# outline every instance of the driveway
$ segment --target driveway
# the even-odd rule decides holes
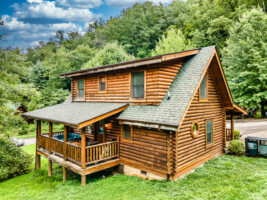
[[[235,130],[239,130],[241,135],[241,139],[243,142],[245,138],[249,136],[267,138],[267,119],[262,119],[256,120],[250,119],[247,119],[243,120],[235,120],[234,124],[234,128]],[[227,121],[226,127],[229,128],[230,128],[230,121]]]
[[[35,144],[36,142],[36,138],[34,137],[30,137],[32,138],[24,138],[23,140],[25,141],[24,146],[31,145],[31,144]]]

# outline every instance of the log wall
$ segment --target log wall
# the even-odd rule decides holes
[[[166,178],[167,170],[167,135],[165,132],[161,132],[154,130],[150,129],[140,128],[133,126],[133,135],[132,142],[124,141],[120,141],[120,158],[122,161],[122,163],[151,173],[157,175],[161,176]],[[117,139],[117,137],[121,137],[121,125],[116,120],[113,124],[112,129],[106,131],[105,137],[107,142],[113,139]]]
[[[178,64],[160,65],[156,65],[150,66],[143,68],[138,69],[138,71],[145,70],[145,98],[141,99],[135,99],[131,98],[131,72],[136,71],[136,70],[131,71],[127,70],[107,73],[107,88],[106,92],[100,91],[98,87],[99,81],[99,76],[106,74],[89,75],[84,77],[85,81],[85,101],[90,102],[125,102],[135,104],[141,104],[145,105],[150,104],[159,104],[173,81],[183,63],[179,62]],[[72,79],[72,96],[74,101],[80,101],[77,98],[77,80],[81,79],[81,77]]]
[[[208,71],[208,102],[199,102],[199,89],[194,97],[192,102],[177,133],[176,134],[173,143],[175,147],[173,152],[174,154],[174,174],[178,174],[194,165],[202,159],[202,160],[208,156],[217,154],[222,153],[225,143],[225,112],[223,108],[217,91],[212,77],[210,72]],[[210,147],[206,149],[205,126],[205,120],[213,118],[214,128],[214,144]],[[199,133],[197,137],[193,138],[191,134],[191,126],[194,121],[198,121],[199,125]]]

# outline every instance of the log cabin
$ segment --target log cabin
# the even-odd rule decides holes
[[[64,103],[25,113],[23,116],[37,121],[36,169],[40,169],[40,155],[49,160],[48,175],[52,176],[52,161],[63,166],[63,182],[67,177],[67,169],[81,175],[81,184],[85,185],[87,175],[98,171],[116,167],[121,173],[139,176],[150,179],[161,179],[174,180],[204,163],[206,161],[222,154],[226,145],[226,114],[231,116],[231,131],[233,140],[234,126],[234,115],[246,114],[245,110],[234,104],[215,46],[211,46],[151,57],[60,74],[62,78],[71,78],[71,95]],[[49,133],[41,133],[41,121],[47,121],[49,125]],[[60,132],[53,132],[53,123],[63,124],[65,129]]]

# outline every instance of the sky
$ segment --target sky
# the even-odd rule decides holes
[[[40,41],[48,41],[51,37],[53,38],[58,30],[62,30],[66,32],[73,31],[78,32],[82,35],[88,30],[88,24],[98,18],[109,19],[110,17],[119,15],[123,8],[131,7],[135,3],[142,3],[146,0],[0,0],[0,20],[1,18],[5,25],[0,28],[0,33],[6,33],[9,35],[5,37],[5,41],[1,41],[0,46],[2,48],[12,47],[13,48],[17,47],[24,49],[38,45]],[[168,4],[173,0],[149,0],[157,5],[159,3]]]

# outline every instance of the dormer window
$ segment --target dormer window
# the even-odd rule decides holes
[[[83,80],[78,80],[78,97],[83,98],[84,98],[84,80],[82,79]]]
[[[205,100],[203,101],[207,101],[208,99],[208,83],[207,74],[204,75],[206,76],[204,76],[200,86],[199,96],[199,100],[201,101]]]
[[[144,98],[144,71],[139,71],[141,72],[133,72],[131,75],[131,94],[132,98]]]
[[[99,76],[99,91],[106,91],[107,76]]]

